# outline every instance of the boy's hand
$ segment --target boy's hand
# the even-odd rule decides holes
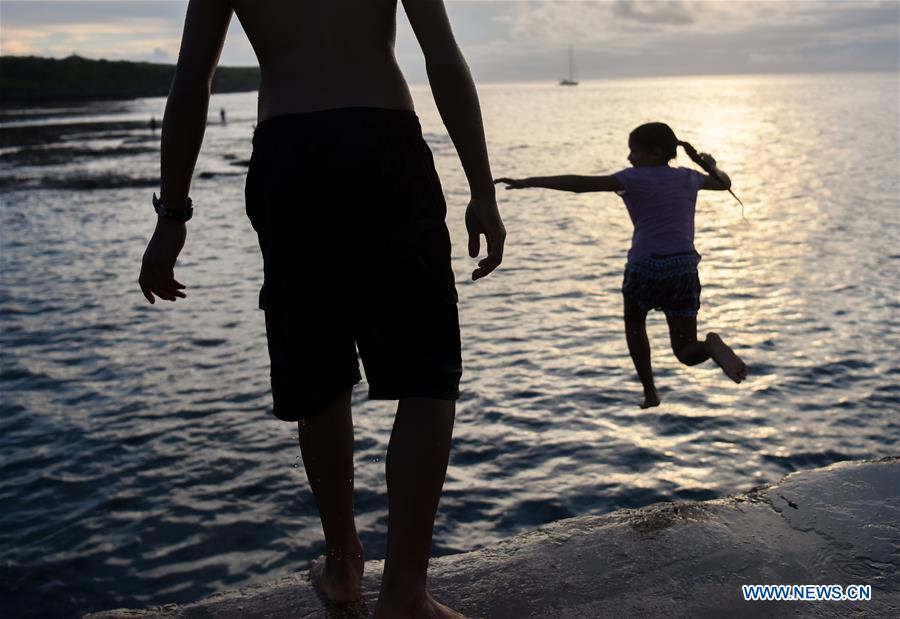
[[[184,223],[168,221],[160,219],[144,253],[140,274],[138,282],[145,297],[151,304],[155,303],[154,294],[165,300],[175,301],[177,297],[185,298],[185,293],[181,290],[186,287],[174,278],[174,268],[176,260],[185,243],[186,235],[186,228]]]
[[[516,189],[527,188],[523,180],[514,179],[510,178],[499,178],[494,180],[495,184],[503,183],[506,185],[505,189]]]
[[[716,161],[712,155],[708,153],[699,153],[699,157],[705,161],[713,167],[716,167]]]
[[[478,267],[472,272],[472,279],[477,280],[486,276],[499,266],[502,261],[506,231],[494,198],[473,198],[470,201],[465,214],[465,222],[468,233],[468,248],[470,257],[476,258],[480,252],[480,235],[485,235],[487,247],[487,256],[478,263]]]

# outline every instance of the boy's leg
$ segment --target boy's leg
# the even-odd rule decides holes
[[[740,358],[721,338],[717,333],[709,332],[704,341],[698,341],[696,335],[696,317],[667,316],[669,327],[672,348],[677,358],[683,363],[690,366],[696,365],[711,358],[716,362],[727,376],[738,384],[747,377],[747,367]]]
[[[386,473],[389,501],[388,537],[384,569],[376,617],[410,616],[428,607],[440,613],[434,616],[456,616],[444,614],[446,607],[436,606],[425,590],[427,568],[431,545],[433,526],[448,463],[455,412],[455,401],[432,398],[402,398],[399,402],[386,457]]]
[[[644,400],[640,408],[647,408],[659,405],[659,399],[656,390],[652,371],[650,346],[646,330],[646,314],[635,301],[626,296],[624,300],[624,315],[627,346],[635,368],[643,387]]]
[[[323,595],[334,602],[348,602],[359,598],[363,569],[363,551],[355,526],[353,503],[353,428],[350,404],[350,389],[324,409],[298,423],[300,444],[305,470],[317,504],[326,540],[326,556],[313,561],[311,576]]]

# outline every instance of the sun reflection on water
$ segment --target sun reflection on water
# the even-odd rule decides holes
[[[750,365],[750,379],[737,387],[711,364],[686,369],[671,354],[664,317],[655,314],[647,321],[662,406],[638,410],[639,387],[624,343],[620,286],[632,227],[619,197],[609,194],[568,194],[537,190],[497,192],[510,236],[503,266],[491,278],[473,284],[463,221],[468,186],[427,88],[415,89],[418,112],[445,190],[460,302],[464,368],[451,460],[435,533],[437,554],[467,550],[559,518],[666,500],[709,498],[773,481],[786,472],[852,458],[876,457],[896,450],[900,332],[898,309],[898,75],[760,76],[585,82],[573,90],[549,85],[492,84],[479,88],[494,175],[607,174],[627,166],[627,135],[637,124],[663,120],[700,150],[713,153],[746,206],[744,222],[738,203],[726,193],[701,192],[696,214],[703,289],[699,329],[720,331]],[[321,548],[320,527],[297,458],[296,427],[272,419],[263,317],[256,307],[262,272],[257,240],[244,215],[243,178],[257,102],[254,94],[215,96],[210,109],[228,108],[229,126],[209,125],[193,191],[198,210],[178,272],[189,286],[187,302],[149,308],[134,283],[148,229],[148,206],[135,186],[95,191],[65,189],[72,178],[98,174],[154,178],[159,168],[155,153],[14,170],[50,186],[5,192],[0,222],[3,239],[2,347],[5,352],[2,448],[8,468],[0,525],[20,531],[23,542],[0,548],[12,564],[39,564],[88,591],[85,572],[117,581],[117,591],[155,591],[160,578],[190,574],[198,561],[229,575],[231,587],[282,574]],[[357,517],[369,557],[382,557],[385,526],[384,457],[393,416],[392,403],[365,402],[365,387],[355,391]],[[147,140],[145,120],[161,113],[162,99],[130,101],[126,118],[142,122],[133,132],[73,137],[81,147]],[[71,552],[90,569],[74,570]],[[692,165],[682,154],[675,165]]]

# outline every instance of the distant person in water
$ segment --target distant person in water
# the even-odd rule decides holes
[[[220,111],[220,121],[223,126],[227,123],[226,118],[226,112],[225,108],[221,108]]]
[[[155,118],[156,117],[151,117],[150,122],[151,133],[155,134],[155,133],[157,126],[157,122]]]
[[[396,2],[364,0],[297,2],[293,0],[190,0],[180,54],[162,125],[161,200],[153,200],[160,216],[144,256],[139,281],[147,300],[184,298],[184,285],[174,278],[173,268],[184,243],[190,210],[188,190],[206,124],[210,85],[232,14],[236,13],[259,60],[261,77],[256,128],[245,190],[247,215],[258,236],[265,270],[258,303],[265,313],[275,417],[298,423],[301,453],[324,529],[326,556],[312,563],[310,576],[323,597],[333,602],[359,601],[364,562],[353,509],[353,425],[350,406],[352,386],[360,380],[357,347],[369,382],[369,398],[399,400],[386,458],[389,512],[383,577],[374,616],[378,618],[457,618],[463,616],[434,600],[425,589],[433,526],[448,462],[461,367],[457,301],[443,193],[405,81],[394,55]],[[484,235],[488,251],[471,276],[477,280],[490,274],[501,262],[506,234],[496,203],[476,90],[440,0],[403,0],[403,6],[421,47],[434,98],[468,179],[470,197],[465,215],[470,256],[478,257]]]
[[[625,270],[623,285],[625,331],[628,349],[645,392],[641,408],[657,406],[660,402],[652,371],[650,347],[645,324],[647,312],[652,309],[662,310],[667,318],[672,349],[680,362],[691,367],[712,358],[733,381],[740,383],[747,375],[746,365],[716,333],[709,332],[702,341],[698,341],[696,317],[700,306],[700,284],[697,267],[701,257],[694,248],[694,216],[698,190],[730,190],[730,178],[717,167],[715,159],[710,154],[698,154],[689,143],[679,141],[668,125],[656,122],[638,126],[629,136],[629,161],[632,167],[608,176],[585,176],[569,175],[518,179],[500,178],[494,182],[506,184],[507,189],[542,188],[576,192],[615,191],[622,197],[635,228]],[[683,167],[671,167],[668,162],[675,157],[679,144],[707,174]]]

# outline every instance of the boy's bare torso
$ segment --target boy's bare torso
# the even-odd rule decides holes
[[[336,108],[364,106],[413,110],[412,97],[394,56],[396,0],[331,0],[323,1],[269,0],[230,0],[257,56],[261,72],[259,95],[259,120],[283,114]]]

